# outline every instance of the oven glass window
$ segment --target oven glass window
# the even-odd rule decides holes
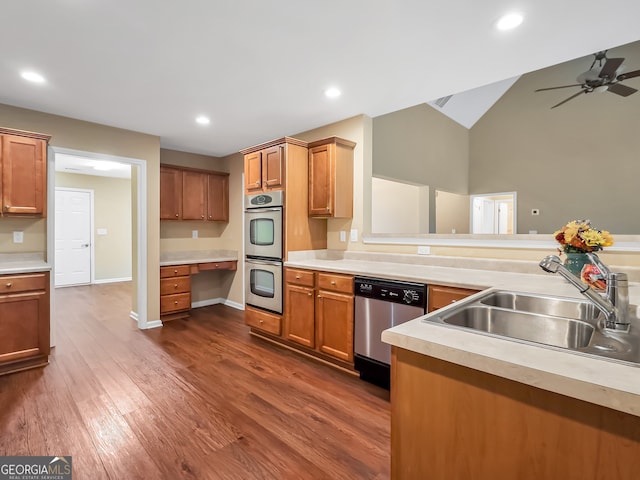
[[[261,270],[256,268],[250,269],[250,291],[254,294],[263,297],[270,298],[274,298],[275,294],[275,277],[273,273],[266,270]]]
[[[251,244],[259,246],[269,246],[274,244],[274,235],[275,231],[273,219],[263,218],[250,220],[250,231],[249,235]]]

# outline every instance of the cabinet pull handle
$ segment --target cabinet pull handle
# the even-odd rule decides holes
[[[7,288],[11,288],[12,287],[12,283],[10,282],[9,281],[6,285]]]

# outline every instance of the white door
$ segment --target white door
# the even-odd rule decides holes
[[[92,198],[91,191],[56,188],[55,209],[55,287],[85,284],[91,283],[91,234]]]

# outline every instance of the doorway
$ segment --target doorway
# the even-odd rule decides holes
[[[471,234],[515,234],[517,230],[516,223],[516,192],[503,192],[498,193],[475,195],[470,195],[470,208],[471,212],[470,225]]]
[[[147,311],[147,197],[147,166],[145,160],[77,150],[54,146],[50,146],[48,152],[48,166],[49,172],[55,172],[56,156],[61,155],[74,155],[98,161],[116,162],[131,166],[132,178],[131,208],[133,241],[132,254],[132,275],[134,283],[134,301],[130,315],[137,323],[139,329],[145,329],[163,326],[160,320],[149,321]],[[55,252],[54,240],[55,236],[55,216],[53,221],[47,221],[47,252]],[[55,175],[48,175],[48,204],[55,212]],[[51,280],[51,290],[54,291],[53,279],[56,271],[55,259],[55,255],[50,255],[48,259],[52,265],[54,274]],[[54,346],[56,331],[55,318],[52,318],[51,331],[51,341]],[[51,295],[53,303],[56,295]]]
[[[55,270],[54,281],[55,287],[93,284],[94,244],[92,236],[94,219],[94,190],[76,189],[55,186]]]

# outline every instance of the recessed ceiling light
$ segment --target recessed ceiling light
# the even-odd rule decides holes
[[[332,87],[325,90],[325,96],[329,98],[336,98],[340,96],[341,95],[341,91],[338,89],[334,87]]]
[[[45,78],[41,75],[35,72],[31,71],[25,71],[21,73],[21,77],[26,80],[35,83],[43,83],[45,82]]]
[[[515,28],[521,24],[523,20],[523,16],[518,13],[511,13],[506,15],[505,15],[498,20],[496,27],[500,30],[509,30]]]
[[[204,116],[198,116],[196,119],[197,124],[206,125],[210,124],[210,120],[208,117]]]

